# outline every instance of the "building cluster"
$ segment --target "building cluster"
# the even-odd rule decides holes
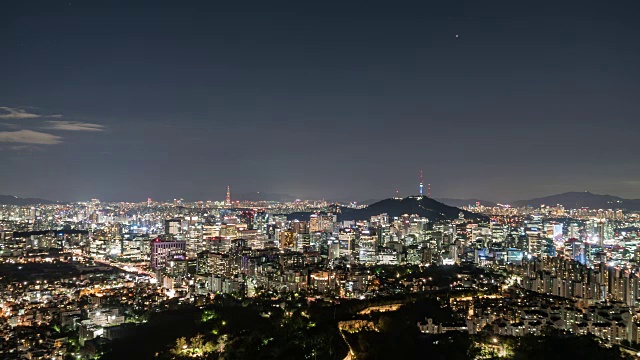
[[[236,202],[228,198],[221,202],[184,202],[102,203],[96,199],[84,203],[31,206],[0,206],[0,264],[10,272],[1,279],[1,324],[7,340],[0,348],[3,358],[26,356],[60,358],[66,354],[96,353],[100,342],[127,335],[131,323],[143,321],[145,312],[163,309],[167,300],[177,298],[179,302],[202,303],[222,294],[242,298],[273,297],[288,295],[333,299],[340,297],[364,299],[393,294],[438,291],[485,291],[505,280],[517,294],[517,299],[483,297],[467,302],[466,315],[455,324],[420,323],[421,331],[431,333],[461,330],[472,332],[490,331],[498,335],[540,334],[548,326],[578,334],[588,332],[614,343],[624,340],[637,341],[636,310],[639,306],[640,216],[616,210],[567,209],[554,207],[516,209],[508,207],[486,208],[479,206],[468,208],[489,215],[484,219],[466,220],[463,212],[454,219],[435,221],[413,214],[392,217],[384,213],[359,220],[342,220],[340,206],[321,201],[268,202]],[[494,278],[464,275],[446,283],[423,277],[404,278],[404,269],[461,264],[507,275]],[[50,271],[23,278],[20,268],[70,266],[70,272]],[[42,324],[74,330],[78,340],[75,349],[69,339],[60,338]],[[356,209],[358,204],[341,204]]]
[[[638,308],[615,302],[607,303],[599,303],[588,306],[573,300],[547,296],[541,293],[532,293],[521,288],[510,288],[499,296],[451,297],[449,306],[456,311],[457,321],[446,323],[435,322],[431,317],[417,323],[419,331],[429,334],[436,334],[459,330],[471,334],[485,333],[490,335],[515,337],[529,335],[539,336],[555,331],[559,331],[579,335],[592,334],[609,344],[634,343],[640,342],[640,318]]]
[[[76,257],[71,253],[47,253],[13,257],[2,257],[0,265],[3,275],[0,279],[0,332],[5,340],[0,347],[0,357],[4,359],[61,359],[68,356],[95,355],[90,349],[96,349],[94,338],[114,340],[126,335],[133,324],[125,324],[125,316],[130,323],[138,321],[142,315],[161,307],[166,295],[146,276],[123,272],[110,266],[95,264]],[[66,334],[70,331],[75,334],[73,341]]]

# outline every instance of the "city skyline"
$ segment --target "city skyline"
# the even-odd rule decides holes
[[[483,5],[476,2],[414,3],[390,8],[381,3],[357,4],[199,4],[189,9],[166,1],[137,6],[50,1],[13,3],[3,6],[3,30],[0,39],[6,54],[0,60],[3,82],[0,93],[0,165],[9,175],[0,180],[3,194],[73,202],[96,197],[111,201],[179,198],[212,199],[229,183],[238,192],[286,193],[305,198],[366,199],[415,194],[416,172],[422,169],[435,198],[480,198],[495,201],[510,201],[570,191],[586,191],[638,199],[640,170],[634,138],[640,129],[637,104],[640,52],[634,44],[640,32],[635,20],[640,6],[632,1],[606,7],[593,0],[579,5],[539,2],[535,8],[503,1]]]
[[[499,200],[474,196],[463,198],[448,197],[444,196],[432,197],[430,193],[421,193],[420,184],[415,192],[402,193],[398,190],[380,197],[360,198],[351,198],[307,197],[286,193],[273,193],[257,191],[242,192],[238,194],[234,193],[234,197],[229,197],[230,185],[226,185],[224,193],[212,193],[210,197],[198,198],[187,198],[180,196],[165,198],[151,198],[153,197],[126,199],[107,199],[95,197],[72,200],[49,199],[27,196],[19,196],[11,194],[0,194],[0,197],[13,197],[23,200],[31,200],[30,204],[37,204],[39,200],[62,203],[86,202],[97,199],[106,202],[144,202],[148,201],[169,202],[179,200],[190,202],[212,201],[229,204],[230,202],[245,201],[251,202],[262,201],[287,202],[296,200],[309,201],[325,201],[331,203],[361,203],[365,205],[386,199],[424,196],[452,206],[459,206],[454,204],[447,204],[448,201],[470,201],[469,205],[478,202],[485,202],[491,204],[518,206],[513,204],[544,198],[551,198],[583,193],[588,194],[584,201],[593,201],[592,196],[599,197],[609,197],[622,199],[635,202],[640,201],[638,198],[626,198],[611,194],[600,194],[589,191],[569,191],[561,193],[548,194],[535,197],[503,200]],[[547,205],[557,205],[551,203]]]
[[[545,348],[557,354],[560,341],[564,359],[579,350],[591,355],[580,358],[632,359],[640,353],[638,310],[640,303],[640,208],[629,209],[630,202],[604,198],[603,206],[551,206],[535,204],[513,207],[471,204],[461,207],[445,206],[424,195],[386,200],[364,208],[351,204],[340,207],[321,201],[254,203],[234,207],[232,187],[227,186],[225,202],[159,201],[107,203],[97,199],[73,204],[4,205],[0,207],[1,333],[7,339],[0,347],[0,353],[57,359],[222,358],[254,359],[265,353],[277,358],[370,359],[442,357],[477,359],[480,352],[504,359],[548,357]]]
[[[22,0],[0,4],[0,338],[0,359],[104,360],[265,359],[363,360],[376,359],[640,359],[640,120],[640,2],[471,0],[382,2],[376,1],[122,1]]]

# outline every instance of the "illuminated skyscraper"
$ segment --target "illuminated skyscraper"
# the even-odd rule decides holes
[[[605,233],[606,219],[598,219],[597,224],[596,222],[596,227],[598,239],[598,243],[600,247],[604,247]]]
[[[572,223],[569,225],[568,234],[568,238],[573,238],[578,239],[580,235],[579,234],[579,228],[577,223]]]
[[[230,187],[228,184],[227,188],[227,192],[226,194],[225,205],[227,206],[231,206],[231,200]]]
[[[170,235],[176,235],[180,233],[181,231],[181,223],[180,219],[167,219],[169,220],[165,220],[165,234]]]
[[[317,214],[313,214],[310,216],[309,227],[309,231],[313,233],[314,232],[322,231],[321,230],[321,217]]]
[[[150,241],[151,247],[150,245],[151,254],[150,252],[151,267],[155,269],[166,267],[165,266],[166,261],[176,258],[184,258],[184,254],[186,247],[186,242],[182,241],[162,241],[160,238]]]

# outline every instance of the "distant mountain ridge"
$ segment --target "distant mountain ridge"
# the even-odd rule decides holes
[[[492,202],[484,200],[476,199],[464,199],[444,198],[440,198],[436,200],[450,206],[461,207],[472,205],[476,206],[476,203],[480,203],[480,205],[487,207],[493,207],[497,206],[497,203]]]
[[[625,209],[629,211],[640,211],[640,199],[625,199],[617,196],[596,194],[587,191],[583,192],[569,192],[553,195],[526,200],[514,201],[511,205],[517,207],[523,207],[527,206],[538,207],[541,205],[554,206],[559,204],[566,208],[581,208],[585,207],[593,209]]]
[[[443,216],[452,218],[457,216],[461,210],[459,208],[464,206],[473,205],[477,202],[488,207],[496,206],[496,203],[479,199],[465,199],[443,198],[435,199],[417,196],[412,196],[401,199],[395,198],[380,200],[368,200],[358,203],[368,207],[361,209],[343,208],[345,219],[349,220],[352,217],[361,217],[365,219],[371,217],[365,214],[376,212],[372,216],[385,212],[391,216],[397,216],[414,213],[434,220]],[[628,211],[640,211],[640,199],[627,199],[616,196],[596,194],[586,191],[584,192],[568,192],[530,199],[511,202],[510,205],[516,207],[524,207],[529,206],[538,207],[542,205],[553,206],[560,204],[566,208],[615,209],[624,209]],[[232,196],[232,200],[291,202],[301,198],[288,194],[282,194],[254,192]],[[0,195],[0,205],[20,205],[55,204],[60,202],[39,198],[23,198],[11,195]],[[477,214],[469,213],[471,217]]]
[[[232,194],[232,200],[249,201],[266,201],[287,202],[291,202],[301,198],[292,195],[286,194],[265,193],[261,192],[251,192],[249,193],[245,193],[236,195]]]
[[[16,205],[20,206],[25,205],[48,204],[54,204],[57,202],[49,200],[37,198],[22,198],[10,195],[0,195],[0,204],[7,205]]]

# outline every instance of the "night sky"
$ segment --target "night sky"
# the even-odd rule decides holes
[[[490,200],[513,200],[570,191],[590,191],[640,199],[640,1],[622,1],[368,1],[162,1],[136,2],[25,0],[0,3],[0,193],[72,201],[95,197],[109,201],[158,199],[223,200],[228,183],[234,193],[261,192],[290,194],[306,198],[357,200],[415,194],[421,168],[436,197],[473,197]]]

